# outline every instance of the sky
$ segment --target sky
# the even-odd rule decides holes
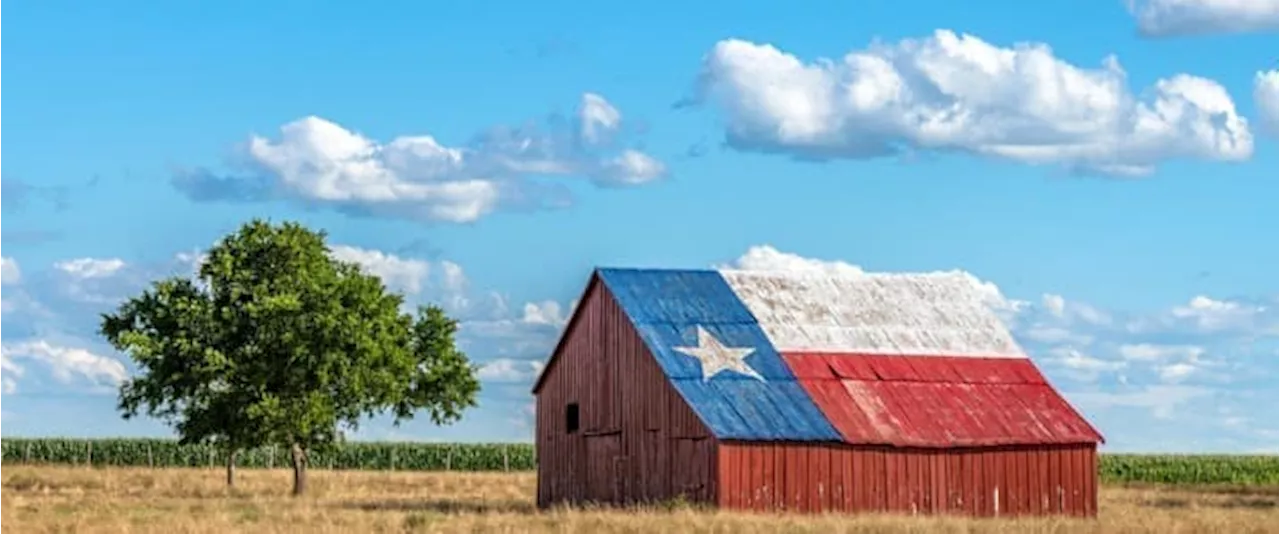
[[[785,6],[654,1],[627,5],[582,2],[332,3],[74,3],[53,0],[9,5],[9,146],[2,172],[2,434],[8,436],[165,436],[171,431],[156,420],[121,420],[114,393],[135,367],[97,336],[98,317],[161,276],[189,275],[204,249],[251,217],[298,221],[328,233],[335,257],[358,262],[414,303],[439,303],[462,322],[458,343],[482,369],[479,405],[449,427],[418,420],[395,427],[381,417],[361,425],[355,439],[443,441],[526,441],[531,439],[531,386],[594,266],[717,267],[863,272],[966,271],[1008,303],[1007,325],[1054,385],[1102,431],[1110,451],[1276,452],[1280,440],[1277,254],[1278,1],[1274,0],[1044,0],[1039,2],[861,1]]]

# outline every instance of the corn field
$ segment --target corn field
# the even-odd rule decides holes
[[[1175,455],[1103,454],[1099,463],[1101,480],[1105,483],[1127,483],[1208,484],[1275,485],[1280,477],[1280,459],[1271,455]]]
[[[533,446],[529,444],[464,444],[355,442],[339,445],[329,450],[311,451],[308,464],[313,468],[351,470],[467,471],[525,471],[535,469]],[[211,445],[179,445],[175,440],[155,439],[6,439],[0,440],[3,464],[44,464],[149,467],[208,467],[225,465],[225,455]],[[290,466],[290,450],[280,447],[265,447],[238,452],[236,466],[248,468],[284,468]]]
[[[351,470],[459,471],[528,471],[537,467],[533,446],[527,443],[479,444],[350,442],[326,451],[312,452],[309,463],[313,468]],[[44,464],[148,467],[212,467],[225,465],[225,458],[216,448],[206,445],[179,445],[175,440],[157,439],[39,439],[7,438],[0,441],[3,464]],[[1277,484],[1280,477],[1280,459],[1273,455],[1159,455],[1101,454],[1098,474],[1103,483],[1232,484]],[[235,465],[246,468],[284,468],[289,466],[289,452],[286,448],[267,447],[239,452]]]

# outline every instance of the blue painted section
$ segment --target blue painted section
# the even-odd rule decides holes
[[[841,437],[797,381],[750,312],[717,271],[707,270],[600,269],[598,273],[603,283],[626,314],[672,384],[716,437],[723,439],[805,441],[840,441]],[[727,370],[704,380],[701,364],[696,358],[675,350],[676,347],[697,347],[699,325],[727,347],[754,349],[743,360],[765,380]]]
[[[739,299],[718,272],[706,270],[624,269],[600,269],[599,273],[606,286],[636,324],[662,324],[680,326],[723,324],[757,324],[756,319]]]

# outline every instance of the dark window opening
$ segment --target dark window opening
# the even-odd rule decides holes
[[[566,406],[565,418],[567,433],[573,433],[578,431],[580,426],[579,413],[579,407],[577,403],[571,403]]]

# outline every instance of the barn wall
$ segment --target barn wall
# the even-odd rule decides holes
[[[703,424],[671,386],[626,317],[603,284],[593,279],[566,332],[563,344],[552,358],[536,394],[536,448],[538,460],[538,506],[587,502],[628,503],[664,500],[683,494],[691,501],[710,502],[714,497],[715,442]],[[575,401],[579,405],[581,430],[572,434],[566,432],[565,406]]]
[[[1094,444],[1010,449],[905,449],[787,443],[758,443],[722,442],[717,453],[717,502],[721,507],[760,511],[839,512],[875,512],[1004,516],[1062,514],[1072,516],[1097,517],[1097,458]]]

